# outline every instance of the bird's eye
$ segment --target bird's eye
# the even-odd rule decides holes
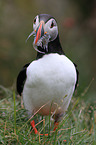
[[[53,28],[54,26],[54,22],[52,21],[50,28]]]
[[[34,18],[33,22],[35,25],[36,21],[36,18]]]

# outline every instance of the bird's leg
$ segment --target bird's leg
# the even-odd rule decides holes
[[[54,131],[58,128],[59,122],[54,122],[54,127],[53,131]]]
[[[42,136],[43,135],[48,136],[48,134],[40,134],[37,130],[35,126],[35,121],[33,120],[30,122],[35,134],[38,134]]]
[[[63,116],[63,113],[59,113],[61,114],[55,114],[54,116],[55,122],[54,123],[54,127],[53,131],[54,131],[58,128],[59,122],[60,121],[62,116]],[[35,134],[43,135],[48,136],[48,134],[40,134],[37,130],[35,125],[35,121],[33,119],[31,122],[31,125],[33,129]]]
[[[59,122],[63,116],[64,114],[65,113],[61,113],[59,114],[55,114],[54,117],[55,120],[54,125],[54,130],[52,131],[54,131],[58,128]],[[66,142],[66,140],[62,140],[65,142]]]
[[[43,135],[48,136],[48,134],[40,134],[35,126],[35,121],[33,119],[30,123],[33,129],[35,134]],[[54,130],[52,131],[55,131],[58,127],[59,123],[57,122],[55,122],[54,125]]]
[[[58,127],[60,121],[63,116],[63,113],[57,113],[59,114],[55,114],[53,117],[55,121],[54,124],[54,130],[52,131],[55,131]]]
[[[35,134],[38,134],[38,132],[35,126],[35,121],[33,120],[30,122]]]

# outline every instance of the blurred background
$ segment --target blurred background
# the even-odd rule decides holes
[[[67,57],[77,64],[79,72],[79,85],[77,93],[83,99],[83,93],[88,89],[87,93],[84,96],[84,100],[93,102],[96,101],[96,80],[95,82],[96,76],[96,0],[79,0],[81,1],[73,0],[22,0],[24,1],[16,0],[0,0],[0,85],[2,85],[9,88],[13,86],[16,82],[16,78],[20,70],[25,64],[30,62],[35,59],[36,53],[32,46],[33,40],[32,36],[26,44],[25,41],[28,36],[32,31],[32,25],[34,17],[38,14],[43,13],[47,13],[53,15],[56,19],[58,23],[60,39],[63,49]]]

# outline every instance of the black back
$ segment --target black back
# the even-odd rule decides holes
[[[19,94],[20,95],[21,95],[23,90],[24,84],[26,80],[26,73],[27,67],[28,67],[30,63],[28,64],[26,64],[19,73],[17,79],[17,84],[16,82],[17,87],[17,91]]]
[[[74,63],[77,75],[77,78],[75,86],[75,91],[76,89],[78,84],[79,78],[79,72],[77,68],[77,65]]]

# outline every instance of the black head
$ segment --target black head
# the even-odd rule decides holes
[[[37,51],[43,55],[46,53],[55,53],[53,52],[58,53],[60,50],[60,54],[64,54],[61,47],[59,40],[58,28],[57,23],[54,17],[48,14],[42,14],[38,15],[34,18],[33,23],[33,32],[28,36],[27,41],[31,35],[34,35],[34,39],[33,46],[35,49]]]

